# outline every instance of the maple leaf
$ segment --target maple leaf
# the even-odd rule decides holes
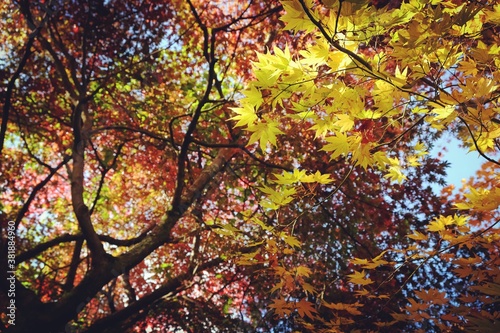
[[[478,72],[477,63],[473,61],[469,60],[464,60],[459,63],[459,70],[463,72],[467,75],[476,75]]]
[[[315,138],[319,138],[319,137],[323,138],[327,133],[334,130],[334,126],[332,121],[329,119],[318,119],[314,121],[314,125],[309,129],[315,131]]]
[[[309,267],[304,266],[300,266],[296,268],[296,272],[297,276],[300,276],[309,277],[312,272]]]
[[[262,151],[266,151],[267,144],[268,142],[275,146],[276,146],[276,134],[284,134],[278,127],[278,122],[264,118],[265,121],[257,123],[258,124],[249,125],[247,129],[253,133],[250,138],[248,143],[252,144],[258,141],[260,142],[260,147]]]
[[[331,309],[342,311],[346,311],[349,313],[353,315],[360,315],[362,314],[359,310],[358,308],[363,306],[363,304],[359,303],[350,304],[340,303],[333,303],[323,302],[323,305]]]
[[[357,265],[363,265],[368,263],[369,261],[367,259],[363,259],[355,258],[351,260],[351,263]]]
[[[255,85],[251,85],[248,89],[243,92],[245,96],[241,101],[241,104],[246,105],[251,105],[254,110],[258,110],[261,104],[264,102],[261,91],[254,86]],[[238,108],[232,108],[233,110]],[[238,126],[240,125],[235,125]]]
[[[358,296],[368,296],[368,297],[370,296],[370,292],[364,288],[360,288],[362,289],[356,291],[355,294]]]
[[[309,65],[316,65],[320,63],[324,62],[328,59],[331,52],[330,47],[327,41],[323,39],[321,39],[316,41],[316,42],[313,46],[306,50],[301,50],[299,53],[304,57],[301,59],[301,63]]]
[[[423,301],[429,304],[440,304],[440,305],[449,303],[447,297],[446,299],[446,294],[444,291],[442,292],[435,289],[429,289],[427,290],[417,290],[415,291],[415,295]]]
[[[457,316],[453,314],[445,314],[441,316],[442,321],[443,320],[450,321],[458,324],[462,322],[457,318]]]
[[[255,111],[255,108],[249,104],[244,104],[243,107],[238,107],[232,108],[230,109],[238,115],[231,118],[233,120],[238,120],[238,122],[234,125],[237,127],[242,127],[244,126],[249,127],[254,125],[258,118]]]
[[[272,209],[278,209],[278,208],[287,204],[294,200],[294,194],[296,193],[296,189],[292,187],[293,188],[282,188],[276,190],[268,186],[264,186],[259,188],[260,190],[268,195],[266,198],[266,205],[270,207],[275,207]]]
[[[316,292],[315,288],[310,284],[308,283],[301,283],[301,284],[302,289],[306,292],[306,296],[308,292],[310,294],[315,294]]]
[[[436,115],[434,119],[441,120],[450,118],[456,115],[455,106],[449,105],[447,105],[443,107],[437,107],[432,110]]]
[[[256,217],[252,217],[252,221],[259,225],[262,229],[268,231],[272,231],[273,229],[272,227],[268,225],[258,218]]]
[[[429,307],[429,305],[415,301],[416,300],[412,298],[408,298],[408,300],[410,303],[410,304],[406,306],[407,311],[411,312],[412,313],[419,313],[419,311],[424,311],[428,309]]]
[[[329,184],[333,182],[332,178],[331,180],[331,175],[327,174],[322,174],[318,171],[316,171],[313,176],[313,180],[318,183],[321,184]]]
[[[453,218],[450,216],[445,216],[447,217],[440,216],[429,223],[427,227],[429,231],[439,232],[440,231],[445,230],[446,226],[453,224]]]
[[[469,187],[468,189],[470,192],[463,195],[468,199],[468,202],[459,202],[454,205],[459,209],[472,209],[480,211],[490,211],[495,209],[499,206],[500,202],[500,188],[496,188],[492,190],[485,188],[477,188]]]
[[[356,284],[363,285],[368,285],[373,283],[375,281],[373,281],[369,278],[366,277],[366,274],[364,270],[361,272],[357,272],[356,270],[353,274],[349,274],[348,276],[349,278],[349,282]]]
[[[273,309],[276,314],[281,317],[288,315],[292,312],[292,310],[291,303],[287,302],[284,298],[280,297],[281,298],[276,299],[275,298],[269,306],[269,308]]]
[[[499,296],[500,298],[500,284],[499,284],[491,282],[487,283],[483,284],[485,285],[477,286],[473,286],[472,285],[471,290],[475,290],[479,291],[484,294],[491,296],[497,297],[497,300]]]
[[[411,235],[409,235],[406,237],[416,240],[427,240],[428,238],[428,236],[417,231],[413,231],[415,232]]]
[[[338,127],[340,132],[345,132],[351,130],[354,126],[354,122],[349,115],[345,114],[338,114],[337,116],[339,120],[334,123],[335,124],[333,125]]]
[[[389,172],[384,177],[401,184],[405,179],[407,179],[406,175],[403,174],[400,167],[398,166],[390,166],[389,168]]]
[[[343,154],[347,154],[350,150],[350,145],[349,145],[347,136],[343,133],[336,133],[336,135],[334,136],[329,137],[325,138],[325,140],[330,143],[326,145],[320,150],[323,150],[327,152],[332,152],[330,157],[332,160],[337,158],[338,157]]]
[[[282,280],[280,281],[274,285],[274,287],[270,289],[269,293],[272,294],[276,291],[282,289],[284,286],[284,281]]]
[[[318,312],[316,310],[314,307],[313,303],[310,302],[304,299],[301,300],[295,304],[295,308],[297,309],[298,313],[301,317],[308,317],[311,319],[315,319],[315,318],[314,314]]]
[[[420,156],[428,155],[427,149],[424,143],[420,142],[418,142],[415,146],[414,148],[417,152],[417,156],[422,157]]]
[[[284,172],[280,175],[281,174],[273,174],[276,178],[275,183],[280,184],[292,184],[298,182],[309,182],[311,177],[310,176],[306,176],[306,172],[307,171],[303,170],[294,169],[293,172]]]
[[[369,142],[370,143],[363,144],[365,143],[357,142],[359,143],[352,145],[357,148],[352,152],[352,157],[356,164],[362,167],[366,170],[371,163],[372,165],[373,159],[371,152],[372,147],[373,149],[373,144]],[[361,137],[354,137],[352,141],[361,141]]]
[[[286,29],[291,30],[298,30],[313,31],[316,27],[312,23],[306,16],[299,1],[295,0],[290,0],[286,1],[283,1],[282,4],[285,11],[285,14],[281,16],[281,20],[283,20],[286,24]],[[312,3],[308,0],[307,0],[305,4],[312,7]]]
[[[416,167],[421,165],[421,163],[419,161],[419,157],[417,156],[409,156],[407,160],[407,164],[412,167]]]
[[[292,247],[295,247],[300,248],[301,246],[301,242],[295,237],[282,232],[280,235],[281,237],[285,242],[287,244]]]

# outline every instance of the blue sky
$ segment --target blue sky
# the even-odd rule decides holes
[[[440,151],[442,154],[441,159],[449,161],[451,165],[447,170],[447,175],[446,179],[449,184],[453,184],[457,190],[462,184],[462,180],[466,180],[475,175],[475,173],[480,167],[485,160],[475,151],[470,152],[466,149],[460,147],[460,142],[451,135],[449,134],[444,134],[442,138],[438,141],[434,147],[430,152],[431,155],[437,157]]]

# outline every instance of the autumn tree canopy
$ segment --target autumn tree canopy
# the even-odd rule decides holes
[[[499,176],[500,98],[500,4],[495,1],[434,0],[382,1],[369,0],[203,1],[191,0],[159,1],[148,0],[10,1],[1,2],[0,63],[2,84],[1,161],[0,187],[2,332],[391,332],[495,332],[499,330],[500,267],[498,230],[500,195]],[[444,134],[452,135],[485,160],[481,171],[457,190],[445,182],[448,161],[428,153]]]

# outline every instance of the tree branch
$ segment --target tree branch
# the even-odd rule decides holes
[[[127,320],[132,315],[139,313],[148,308],[151,307],[154,302],[164,297],[173,297],[186,288],[184,282],[192,278],[193,274],[190,270],[168,281],[163,285],[154,291],[129,305],[125,308],[107,316],[106,317],[95,322],[95,323],[82,333],[101,333],[107,328],[118,325],[116,324]],[[219,258],[215,258],[199,266],[198,273],[216,266],[223,262],[223,260]]]
[[[298,0],[307,16],[312,23],[319,29],[323,36],[327,39],[329,43],[340,51],[346,54],[354,60],[363,65],[367,69],[372,73],[372,66],[358,55],[355,53],[341,46],[339,42],[335,40],[332,36],[330,36],[323,26],[320,21],[316,20],[307,6],[304,0]]]
[[[3,107],[2,118],[2,122],[0,130],[0,155],[1,157],[4,144],[7,128],[9,117],[12,96],[15,85],[15,83],[19,77],[32,53],[31,49],[33,45],[36,38],[38,37],[43,26],[49,18],[48,14],[45,15],[43,19],[41,24],[35,27],[34,22],[30,21],[31,16],[28,3],[23,1],[21,4],[21,12],[24,14],[33,30],[29,35],[28,40],[26,44],[24,53],[18,66],[16,70],[8,82],[5,97],[5,101]]]
[[[70,234],[65,234],[44,243],[39,244],[31,249],[27,250],[16,257],[16,262],[20,263],[35,257],[41,253],[54,246],[61,244],[75,241],[84,240],[84,236],[81,234],[72,235]],[[107,235],[98,235],[100,240],[110,244],[123,247],[132,246],[142,241],[146,236],[154,227],[154,225],[150,225],[138,236],[134,238],[128,239],[117,239]]]
[[[75,244],[71,261],[66,278],[66,280],[63,286],[63,290],[69,291],[70,290],[74,287],[74,282],[76,275],[77,270],[80,263],[80,256],[84,240],[82,236],[81,239],[78,239]]]
[[[192,136],[196,128],[204,106],[210,101],[210,95],[215,82],[217,78],[215,71],[215,65],[217,61],[214,55],[215,49],[215,34],[214,30],[210,35],[206,25],[204,25],[195,8],[190,0],[188,0],[188,3],[194,16],[204,35],[203,48],[203,53],[209,65],[207,83],[203,97],[199,102],[195,110],[191,121],[186,131],[179,153],[177,167],[177,177],[176,188],[173,197],[172,204],[173,210],[183,210],[182,194],[185,186],[185,169],[187,161],[188,148],[193,139]]]
[[[65,156],[63,160],[55,168],[51,168],[49,173],[46,178],[36,185],[31,192],[30,195],[18,213],[15,222],[16,229],[18,227],[23,217],[27,213],[32,202],[35,198],[37,194],[52,178],[58,171],[62,167],[68,163],[71,158],[70,156]]]
[[[91,221],[90,211],[83,199],[84,187],[85,147],[88,140],[88,134],[90,131],[92,120],[87,109],[87,102],[79,102],[74,109],[73,116],[73,135],[74,139],[73,146],[73,170],[71,176],[71,192],[72,206],[80,228],[87,242],[91,254],[93,267],[99,265],[108,257]]]

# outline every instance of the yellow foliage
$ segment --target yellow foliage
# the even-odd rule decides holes
[[[243,127],[250,135],[249,144],[258,142],[264,154],[268,145],[276,146],[278,135],[294,136],[293,130],[287,131],[282,123],[304,124],[320,150],[328,154],[332,164],[345,159],[353,168],[382,172],[387,180],[400,184],[420,169],[432,143],[413,135],[421,125],[433,128],[437,134],[451,130],[467,149],[477,150],[492,163],[497,161],[500,133],[500,59],[500,39],[495,34],[500,24],[500,4],[434,0],[406,0],[397,6],[368,6],[365,1],[332,1],[292,0],[283,2],[284,14],[282,18],[288,30],[301,31],[306,35],[296,53],[287,47],[261,54],[254,65],[256,78],[245,92],[239,107],[234,108],[236,126]],[[489,275],[476,272],[468,266],[484,263],[476,258],[455,258],[449,251],[461,247],[465,249],[485,248],[498,242],[498,235],[486,228],[471,231],[469,226],[479,212],[487,217],[496,216],[500,201],[500,190],[496,176],[481,184],[465,187],[460,192],[462,200],[448,197],[459,211],[456,215],[440,215],[428,221],[426,230],[414,230],[405,238],[409,243],[405,247],[389,250],[401,257],[397,262],[385,252],[372,259],[352,258],[351,263],[362,269],[346,276],[349,282],[359,286],[354,293],[360,299],[382,299],[392,296],[363,288],[375,283],[377,274],[387,269],[395,269],[392,274],[385,275],[383,285],[393,280],[399,268],[416,263],[425,263],[434,258],[459,266],[449,273],[466,280],[470,276],[481,283],[474,291],[490,296],[497,296],[498,284],[486,281]],[[296,170],[273,175],[276,188],[260,187],[266,196],[260,203],[262,207],[278,211],[298,197],[297,193],[306,196],[304,188],[333,183],[332,177],[323,170]],[[402,320],[419,321],[431,318],[430,304],[443,306],[449,303],[443,291],[437,289],[417,290],[412,298],[408,298],[407,314],[393,313],[394,321],[374,323],[382,328]],[[271,306],[284,315],[296,309],[301,318],[318,320],[313,306],[306,301],[290,304],[281,299]],[[281,239],[291,254],[302,245],[288,230],[273,231],[277,239]],[[341,303],[330,303],[323,300],[322,305],[331,310],[359,316],[361,306]],[[334,331],[353,320],[342,315],[322,324]],[[312,294],[321,290],[312,283],[300,281],[301,292]],[[299,280],[313,275],[308,267],[300,266],[293,271]],[[443,316],[441,320],[458,323],[458,316]],[[296,223],[295,219],[286,226],[293,232]],[[401,142],[411,148],[398,150]],[[500,274],[493,271],[490,275],[498,278]],[[466,294],[462,300],[473,302]],[[263,116],[258,112],[265,106]]]
[[[352,274],[348,275],[349,279],[349,282],[354,283],[352,284],[367,285],[372,284],[374,281],[369,278],[366,277],[366,274],[364,270],[362,272],[358,272],[356,271]]]
[[[469,193],[466,193],[465,196],[468,200],[467,202],[459,202],[454,205],[459,209],[465,210],[470,209],[480,211],[490,211],[497,208],[500,204],[500,187],[497,187],[491,190],[483,188],[476,189],[472,187],[468,187]]]
[[[249,140],[249,144],[255,143],[255,142],[259,141],[259,144],[262,151],[266,151],[267,143],[271,143],[272,145],[276,146],[276,135],[284,133],[278,128],[278,122],[274,121],[268,118],[266,122],[260,122],[256,124],[248,126],[248,130],[252,131],[253,133]]]

